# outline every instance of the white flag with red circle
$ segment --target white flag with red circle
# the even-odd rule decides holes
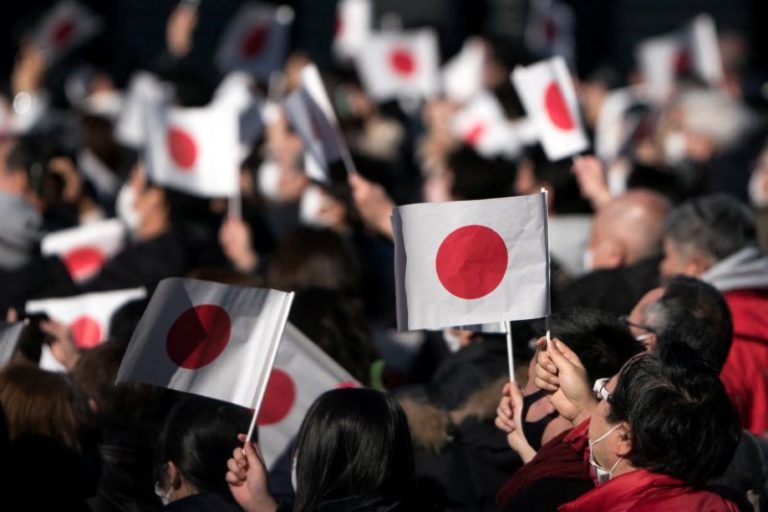
[[[724,73],[715,24],[710,15],[702,14],[696,17],[686,27],[671,34],[654,37],[641,42],[636,49],[636,57],[652,98],[658,101],[666,101],[674,91],[677,79],[682,76],[689,75],[699,78],[711,86],[719,86],[722,82]]]
[[[536,127],[541,144],[549,160],[554,161],[579,153],[587,149],[589,144],[580,117],[577,98],[572,79],[565,62],[562,57],[555,57],[526,67],[518,66],[512,73],[512,81],[529,118]]]
[[[257,421],[259,426],[259,443],[268,468],[281,455],[290,442],[296,435],[307,411],[316,398],[328,390],[345,387],[361,387],[359,383],[350,374],[318,347],[297,328],[288,323],[283,334]]]
[[[26,313],[46,313],[50,319],[67,325],[72,332],[76,346],[85,349],[94,347],[106,341],[111,320],[115,312],[124,305],[135,300],[140,300],[146,297],[146,290],[142,288],[92,293],[72,297],[35,300],[27,302],[25,308]]]
[[[115,138],[120,143],[133,148],[140,148],[144,146],[146,138],[146,125],[145,118],[147,114],[147,108],[169,104],[172,97],[171,91],[168,85],[161,82],[157,76],[143,71],[135,73],[131,78],[125,96],[125,100],[113,130]]]
[[[478,153],[487,158],[491,158],[501,155],[514,157],[518,155],[522,147],[522,143],[512,123],[507,119],[502,107],[496,97],[490,93],[483,92],[477,95],[460,110],[454,114],[451,123],[451,129],[455,137],[467,145],[474,148]]]
[[[538,318],[549,314],[549,268],[546,193],[532,195],[484,200],[417,204],[398,207],[394,210],[392,219],[395,237],[395,268],[398,330],[439,329],[446,327]]]
[[[530,6],[525,35],[526,46],[536,55],[542,57],[551,57],[557,55],[563,56],[570,65],[575,65],[575,18],[573,10],[569,5],[557,0],[532,0]]]
[[[274,7],[268,4],[250,2],[243,5],[232,19],[219,45],[216,56],[216,63],[223,73],[234,71],[245,71],[261,79],[267,79],[270,74],[282,68],[288,51],[290,29],[294,16],[293,10],[287,6]]]
[[[4,366],[10,361],[14,354],[16,349],[24,327],[24,322],[14,322],[12,323],[0,322],[0,368]]]
[[[337,6],[337,10],[334,29],[333,45],[334,53],[339,59],[346,60],[356,57],[364,48],[372,29],[373,9],[371,0],[340,0]]]
[[[357,55],[356,65],[366,91],[374,100],[381,101],[403,97],[428,98],[437,94],[440,84],[438,39],[434,29],[421,29],[407,32],[382,32],[371,34],[362,52]]]
[[[125,243],[126,229],[122,222],[117,219],[109,219],[86,224],[73,228],[49,233],[42,238],[41,245],[41,251],[43,255],[56,255],[62,260],[74,282],[81,283],[86,281],[97,274],[106,262],[123,249]]]
[[[160,282],[134,333],[118,373],[117,382],[140,382],[226,401],[246,407],[257,408],[264,394],[293,298],[293,293],[249,287],[238,287],[191,279],[169,278]]]
[[[469,100],[483,91],[484,86],[483,81],[486,51],[484,43],[478,38],[469,38],[465,42],[460,52],[444,65],[442,72],[442,85],[445,96],[450,99],[461,103]]]
[[[239,113],[234,109],[213,102],[210,106],[193,108],[165,107],[157,105],[148,109],[146,118],[147,142],[147,168],[150,179],[157,184],[202,197],[231,197],[239,192],[239,168],[241,156],[239,134]]]
[[[65,0],[57,4],[45,14],[36,27],[32,42],[36,47],[40,48],[49,64],[58,60],[97,34],[102,29],[102,22],[89,9],[74,1]]]

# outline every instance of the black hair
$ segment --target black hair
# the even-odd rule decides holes
[[[171,460],[186,480],[200,492],[216,493],[228,499],[233,500],[223,476],[226,471],[227,460],[231,457],[233,447],[238,445],[237,433],[247,432],[251,416],[246,409],[235,405],[201,397],[192,396],[185,399],[173,408],[166,419],[155,447],[155,478],[165,485],[165,476],[164,465]]]
[[[671,339],[677,342],[681,342],[692,348],[708,364],[716,371],[720,371],[727,358],[732,343],[733,329],[730,311],[722,294],[711,285],[695,278],[683,276],[676,276],[669,281],[661,298],[649,306],[646,315],[646,323],[660,336],[659,344]]]
[[[539,144],[525,149],[524,155],[530,161],[536,181],[549,184],[549,191],[552,195],[552,209],[554,213],[561,214],[591,213],[592,209],[588,201],[583,197],[577,180],[573,172],[571,172],[572,163],[571,159],[562,159],[554,162],[550,161]]]
[[[509,162],[499,158],[491,159],[482,158],[474,149],[467,146],[460,146],[448,155],[446,165],[453,175],[453,182],[451,188],[451,194],[454,198],[464,200],[473,200],[506,197],[512,194],[512,190],[515,174],[515,167]]]
[[[148,299],[137,299],[127,303],[118,308],[112,316],[109,325],[109,340],[127,343],[131,340],[133,333],[141,318],[149,302]]]
[[[576,353],[586,369],[591,383],[598,379],[615,375],[630,357],[643,351],[643,347],[632,335],[628,329],[617,317],[601,310],[584,308],[570,308],[551,315],[551,335],[561,340]],[[545,335],[544,325],[537,325],[538,335]]]
[[[50,173],[48,171],[48,161],[54,152],[52,147],[40,138],[28,136],[15,139],[11,139],[10,143],[14,144],[5,156],[5,166],[7,171],[22,172],[26,175],[28,182],[28,189],[35,192],[38,195],[42,195],[45,182]]]
[[[322,501],[355,496],[379,497],[392,502],[405,501],[413,488],[414,464],[410,433],[405,415],[395,400],[386,394],[370,389],[336,389],[323,394],[311,406],[299,431],[297,445],[297,493],[294,511],[305,512],[316,510]]]
[[[736,414],[716,371],[697,357],[696,352],[686,345],[669,340],[662,344],[659,352],[642,354],[629,361],[620,372],[615,389],[609,399],[610,409],[607,419],[610,423],[628,422],[632,445],[628,459],[634,467],[671,476],[694,486],[702,485],[725,470],[739,441],[741,428]]]
[[[664,228],[664,235],[679,245],[687,245],[703,255],[711,257],[719,261],[754,243],[756,234],[753,219],[747,207],[735,198],[724,194],[717,194],[691,200],[674,209],[667,217]]]

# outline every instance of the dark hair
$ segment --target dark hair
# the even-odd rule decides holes
[[[676,276],[669,281],[661,298],[656,302],[649,305],[646,315],[646,324],[652,328],[659,337],[659,343],[671,340],[684,343],[693,349],[708,364],[716,371],[720,371],[729,353],[732,341],[733,329],[731,315],[727,304],[721,293],[711,285],[695,278],[683,276]]]
[[[755,242],[755,231],[753,219],[747,207],[736,199],[725,194],[716,194],[688,201],[670,212],[665,222],[664,235],[679,245],[686,245],[703,255],[711,257],[718,262]]]
[[[601,310],[584,308],[570,308],[551,315],[551,334],[562,341],[576,353],[586,368],[590,381],[615,375],[630,357],[643,351],[643,347],[632,335],[626,326],[615,316]],[[545,334],[543,326],[537,325],[537,329],[541,336]]]
[[[163,483],[165,478],[164,465],[171,460],[186,480],[200,492],[216,493],[228,499],[233,499],[223,476],[226,471],[226,464],[232,453],[232,447],[238,445],[237,434],[248,430],[251,415],[245,408],[214,400],[201,397],[187,397],[172,409],[163,426],[155,448],[155,477]]]
[[[53,151],[49,144],[45,143],[42,138],[28,136],[9,140],[9,143],[13,145],[5,156],[5,166],[7,171],[18,172],[22,172],[27,176],[28,182],[28,189],[42,196],[45,179],[46,180],[49,174],[48,169],[48,161]]]
[[[354,496],[378,497],[397,502],[407,497],[413,484],[414,466],[410,433],[405,415],[395,400],[386,394],[370,389],[338,389],[324,393],[313,403],[304,420],[298,435],[297,448],[297,492],[295,510],[301,512],[315,511],[322,501]]]
[[[474,200],[507,197],[513,193],[512,186],[514,181],[515,169],[511,163],[499,158],[491,159],[484,158],[471,148],[467,146],[460,146],[448,155],[446,165],[453,176],[451,194],[455,199],[468,200]]]
[[[620,372],[616,386],[609,400],[610,412],[607,418],[610,423],[624,421],[629,424],[632,447],[628,459],[634,467],[668,475],[694,485],[702,485],[723,472],[730,461],[740,437],[740,427],[738,419],[717,373],[697,356],[696,352],[684,344],[667,341],[661,345],[661,352],[642,354],[629,361]]]

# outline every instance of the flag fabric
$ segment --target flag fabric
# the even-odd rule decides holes
[[[0,322],[0,367],[4,366],[10,361],[14,354],[24,327],[24,322],[16,322],[10,323]]]
[[[604,101],[595,128],[595,153],[598,158],[607,163],[613,162],[619,155],[644,118],[640,113],[633,113],[640,107],[648,106],[643,86],[631,86],[610,91]]]
[[[636,58],[641,69],[651,97],[657,101],[665,101],[673,92],[677,78],[687,75],[695,76],[711,86],[717,86],[722,82],[724,74],[715,25],[710,15],[701,14],[685,27],[673,33],[644,40],[636,48]]]
[[[266,4],[250,2],[243,5],[233,18],[225,32],[217,51],[216,62],[222,73],[234,71],[245,71],[260,79],[268,79],[270,74],[281,69],[287,55],[290,31],[294,16],[293,10],[287,6],[276,7]]]
[[[546,193],[524,196],[485,200],[419,204],[397,207],[392,217],[395,239],[395,268],[398,330],[439,329],[446,327],[509,321],[542,317],[549,314],[549,270]]]
[[[147,109],[146,124],[147,136],[147,168],[150,179],[157,184],[202,197],[230,197],[239,193],[240,142],[239,137],[239,115],[234,109],[223,107],[214,102],[210,106],[193,108],[165,107],[157,105]]]
[[[300,87],[285,98],[283,105],[287,118],[304,142],[305,150],[320,168],[323,172],[322,179],[326,183],[330,182],[330,166],[344,158],[349,153],[339,127],[333,108],[324,88],[318,70],[314,65],[310,64],[301,71]]]
[[[264,107],[264,99],[261,95],[254,92],[254,84],[251,76],[243,72],[232,72],[225,77],[215,91],[213,103],[217,108],[232,109],[238,117],[238,128],[241,159],[245,159],[250,152],[253,144],[264,131],[263,111]]]
[[[582,152],[588,148],[588,140],[583,128],[579,112],[577,99],[572,80],[565,61],[559,56],[527,67],[518,66],[512,73],[512,81],[530,120],[535,124],[542,146],[550,161],[555,161]]]
[[[100,344],[106,340],[110,323],[113,315],[118,309],[129,302],[146,298],[146,290],[141,288],[92,293],[72,297],[47,299],[28,301],[25,307],[26,313],[45,313],[51,319],[67,325],[72,332],[76,346],[84,349],[91,348]]]
[[[74,282],[81,283],[86,281],[97,274],[106,262],[123,249],[126,235],[126,227],[117,219],[110,219],[86,224],[75,228],[57,231],[43,236],[41,243],[41,251],[44,256],[56,255],[62,260]]]
[[[477,95],[460,110],[454,114],[451,123],[451,129],[454,136],[465,144],[475,149],[478,153],[487,158],[491,158],[502,155],[513,158],[519,154],[522,145],[513,124],[506,117],[502,107],[493,94],[483,92]]]
[[[437,94],[439,87],[439,57],[437,35],[433,29],[421,29],[404,32],[380,32],[370,35],[363,51],[359,53],[356,59],[356,65],[366,91],[374,100],[381,101],[403,97],[410,98],[428,98]]]
[[[462,103],[481,93],[483,89],[483,80],[485,60],[485,50],[484,43],[478,38],[469,38],[465,42],[460,52],[446,63],[442,71],[442,85],[445,96],[449,99]]]
[[[88,9],[77,2],[69,1],[61,1],[49,10],[39,22],[33,36],[33,43],[36,47],[40,48],[49,64],[53,63],[63,57],[98,33],[102,27],[102,22]]]
[[[530,9],[525,32],[525,41],[528,48],[535,55],[545,58],[561,55],[569,65],[575,66],[574,50],[575,46],[575,17],[571,7],[561,2],[554,0],[533,0],[530,4]]]
[[[145,130],[146,126],[145,119],[148,108],[169,103],[172,95],[168,86],[164,84],[153,74],[146,72],[138,72],[133,75],[128,86],[123,106],[114,127],[114,136],[117,141],[132,148],[140,148],[144,146],[146,134]]]
[[[351,375],[320,349],[297,328],[288,323],[285,327],[257,422],[259,426],[259,441],[266,464],[269,468],[297,434],[304,417],[314,400],[326,391],[343,387],[361,387]]]
[[[373,8],[371,0],[340,0],[337,6],[337,11],[334,29],[333,48],[335,55],[341,60],[349,60],[357,56],[363,49],[371,32],[373,13]]]
[[[169,278],[161,281],[135,331],[118,372],[117,382],[140,382],[226,401],[246,407],[258,407],[266,387],[294,294],[265,289],[231,286],[191,279]]]

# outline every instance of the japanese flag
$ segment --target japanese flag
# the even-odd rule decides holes
[[[267,79],[270,74],[281,69],[287,54],[290,29],[294,16],[293,10],[287,6],[274,7],[267,4],[250,2],[243,5],[231,21],[220,43],[216,56],[216,63],[223,74],[233,71],[245,71],[261,79]]]
[[[44,256],[56,255],[62,260],[74,282],[81,283],[98,274],[105,262],[124,248],[126,232],[125,226],[117,218],[90,223],[76,228],[57,231],[44,236],[41,243],[41,251]]]
[[[51,319],[69,326],[74,338],[75,344],[80,348],[91,348],[100,344],[106,340],[111,319],[114,313],[121,307],[129,302],[146,298],[146,292],[144,288],[93,293],[72,297],[47,299],[28,301],[25,308],[27,313],[45,313]]]
[[[375,100],[382,101],[402,97],[433,97],[439,90],[439,60],[437,36],[433,29],[423,29],[408,32],[382,32],[371,35],[364,49],[356,58],[356,65],[367,93]]]
[[[34,44],[42,50],[49,64],[58,60],[97,34],[101,29],[102,23],[91,11],[78,3],[71,1],[62,1],[57,4],[40,20],[33,37]]]
[[[18,322],[10,323],[0,322],[0,368],[4,366],[10,361],[14,354],[24,327],[24,322]]]
[[[147,165],[150,178],[157,184],[202,197],[231,197],[239,192],[239,169],[241,153],[239,135],[239,113],[233,109],[223,107],[214,103],[208,107],[188,108],[154,106],[147,110],[146,125],[147,135]]]
[[[260,446],[268,468],[280,456],[289,443],[296,435],[307,411],[316,398],[326,391],[343,387],[360,387],[359,383],[347,372],[295,327],[288,323],[283,334],[258,418]]]
[[[645,95],[645,88],[638,86],[633,86],[613,90],[609,92],[604,101],[597,122],[595,132],[595,155],[605,162],[611,162],[616,159],[642,121],[642,116],[632,112],[639,107],[647,106],[647,101]]]
[[[395,271],[397,299],[397,321],[399,330],[430,329],[544,317],[549,314],[549,265],[547,231],[547,210],[545,193],[534,195],[486,200],[419,204],[397,207],[392,214],[395,238]]]
[[[263,396],[293,298],[293,294],[259,288],[231,286],[190,279],[170,278],[161,281],[134,333],[118,373],[117,382],[140,382],[196,394],[257,409]]]
[[[677,79],[682,76],[689,75],[695,76],[712,86],[717,86],[722,82],[724,74],[715,25],[710,16],[703,14],[698,16],[686,27],[674,33],[647,39],[639,44],[636,51],[636,56],[639,66],[643,73],[651,97],[657,101],[664,101],[673,93]]]
[[[530,120],[535,124],[539,139],[549,160],[554,161],[582,152],[588,148],[588,140],[584,132],[580,118],[577,99],[572,80],[564,60],[560,56],[525,67],[516,67],[512,74],[512,81]]]
[[[145,143],[146,116],[148,108],[168,104],[172,96],[169,87],[161,82],[155,75],[145,72],[138,72],[132,76],[127,90],[122,108],[114,127],[114,135],[116,140],[122,144],[134,148],[141,148]]]
[[[491,158],[501,155],[513,157],[520,153],[521,143],[513,124],[508,121],[498,100],[491,93],[483,92],[474,97],[469,103],[455,114],[451,123],[451,128],[454,136],[465,144],[474,148],[478,153],[487,158]]]
[[[575,19],[573,11],[570,6],[555,0],[533,0],[530,5],[529,15],[525,35],[525,41],[528,48],[536,55],[543,57],[551,57],[557,55],[562,55],[570,65],[575,65],[574,51],[575,45],[574,33]]]
[[[303,140],[306,151],[323,172],[323,182],[330,182],[330,166],[348,156],[348,151],[331,104],[323,85],[317,68],[313,65],[308,65],[302,70],[299,88],[288,96],[283,103],[284,110],[289,121]]]
[[[485,48],[483,42],[478,38],[469,38],[464,44],[460,52],[445,65],[442,71],[442,80],[443,92],[447,98],[461,103],[469,100],[482,91],[485,60]]]
[[[234,72],[227,75],[215,91],[213,102],[216,108],[231,109],[238,117],[240,153],[241,158],[245,158],[251,150],[253,144],[264,131],[263,113],[264,107],[264,98],[255,92],[253,78],[244,72]]]
[[[342,60],[347,60],[356,57],[363,49],[371,32],[373,9],[371,0],[340,0],[338,4],[334,30],[333,47],[335,55]]]

